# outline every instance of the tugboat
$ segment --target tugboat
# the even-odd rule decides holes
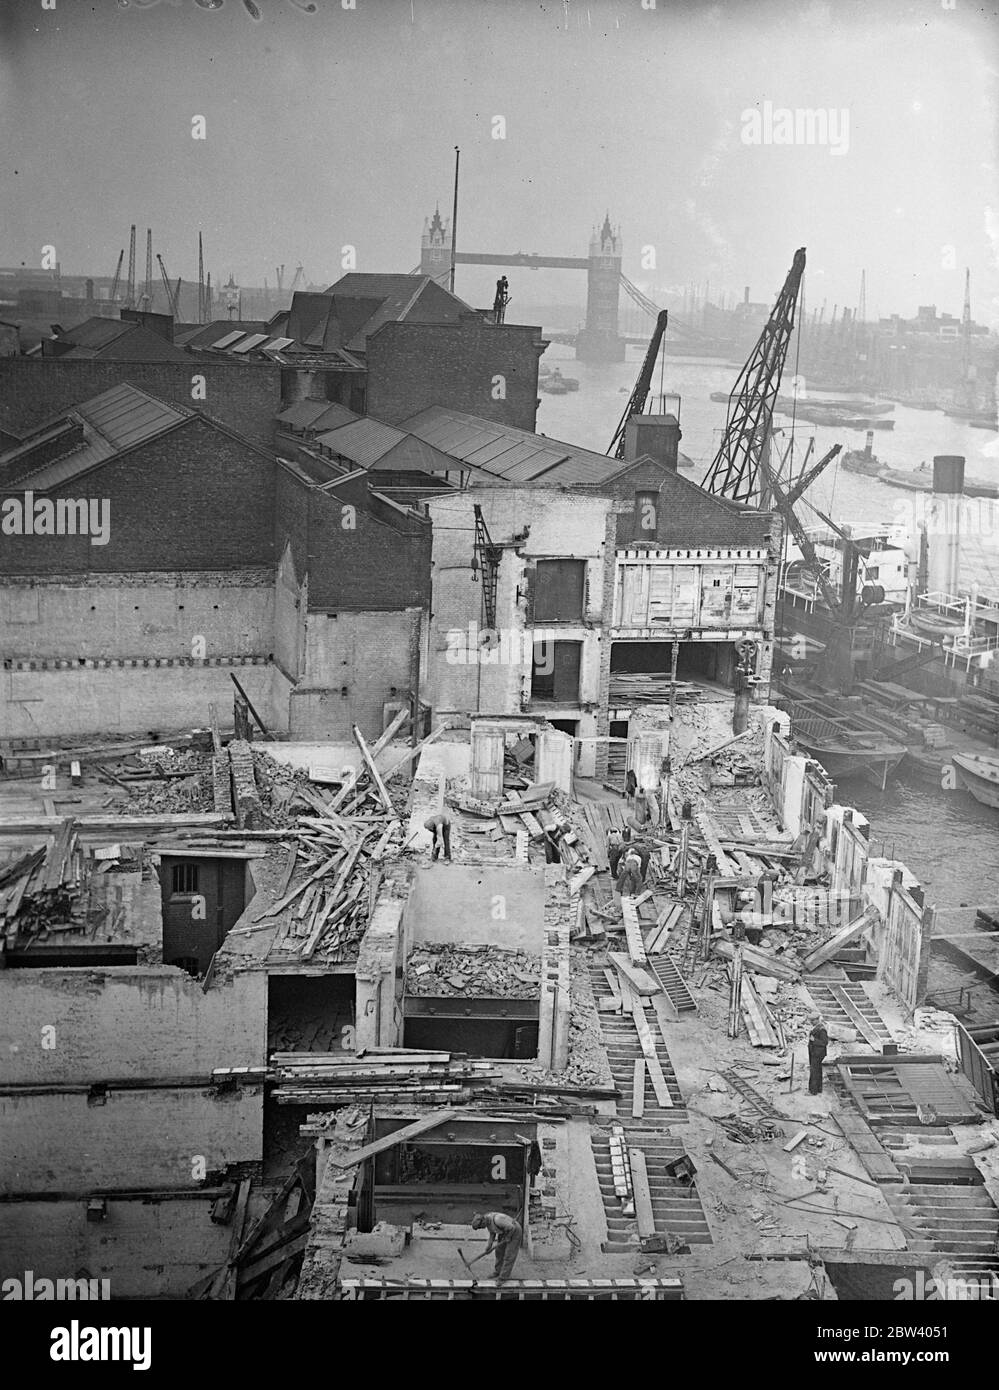
[[[565,394],[579,389],[579,383],[578,379],[563,376],[560,369],[556,367],[539,381],[539,388],[552,394]]]
[[[867,433],[866,443],[863,450],[848,450],[841,457],[841,466],[847,471],[873,477],[879,477],[883,471],[885,466],[873,453],[873,431],[869,429]]]

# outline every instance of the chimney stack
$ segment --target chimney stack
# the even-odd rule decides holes
[[[941,455],[933,458],[933,489],[926,506],[926,526],[928,550],[927,585],[929,591],[954,596],[958,595],[960,572],[960,528],[965,462],[964,456]]]

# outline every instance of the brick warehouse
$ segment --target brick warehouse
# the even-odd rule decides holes
[[[111,522],[107,544],[94,544],[88,534],[13,534],[13,521],[0,536],[4,732],[10,737],[170,727],[186,723],[191,700],[229,699],[228,670],[247,667],[240,677],[257,707],[275,727],[348,736],[352,723],[379,732],[384,702],[411,685],[429,551],[427,522],[369,491],[361,475],[347,481],[333,465],[282,463],[220,423],[123,385],[84,403],[0,456],[0,490],[10,515],[30,491],[36,500],[93,501],[109,507]],[[357,661],[360,650],[379,660]],[[371,644],[375,625],[382,641]]]

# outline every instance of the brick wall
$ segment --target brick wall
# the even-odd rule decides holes
[[[161,399],[214,417],[263,448],[270,445],[273,435],[273,419],[281,403],[281,367],[275,364],[220,361],[193,357],[184,362],[134,362],[0,357],[0,425],[19,433],[124,381]],[[191,399],[194,377],[205,377],[205,400]]]
[[[367,413],[389,423],[398,423],[428,406],[441,405],[533,432],[536,423],[539,355],[542,343],[540,328],[518,325],[494,326],[477,318],[456,324],[387,323],[367,339]],[[496,376],[504,377],[506,399],[494,399]]]
[[[274,545],[272,516],[275,466],[271,460],[205,420],[195,418],[164,435],[46,494],[52,498],[108,500],[111,535],[107,544],[93,545],[89,535],[0,535],[0,574],[82,574],[88,572],[227,569],[273,563]],[[27,483],[10,494],[22,497]]]
[[[283,555],[286,544],[290,545],[298,576],[308,572],[310,610],[399,610],[413,605],[422,606],[429,596],[430,527],[424,520],[401,518],[391,523],[374,514],[381,504],[369,497],[365,478],[338,487],[335,494],[312,489],[288,470],[279,469],[275,518],[277,555]]]
[[[367,739],[376,739],[383,730],[383,705],[408,691],[412,685],[411,640],[419,609],[388,612],[341,612],[335,615],[309,613],[307,621],[304,675],[289,699],[290,736],[294,739],[317,739],[350,742],[352,725],[356,722]]]
[[[620,503],[616,543],[619,547],[635,545],[635,498],[638,491],[654,491],[658,493],[656,513],[657,529],[653,541],[664,547],[757,547],[765,545],[768,532],[779,542],[779,521],[768,513],[754,512],[708,495],[689,479],[650,461],[638,461],[633,466],[593,491],[612,496]]]

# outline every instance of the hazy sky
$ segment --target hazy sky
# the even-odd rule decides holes
[[[920,302],[960,315],[965,265],[971,266],[974,316],[999,328],[999,191],[997,187],[999,24],[997,5],[944,0],[837,0],[830,4],[730,0],[717,4],[654,0],[360,0],[312,0],[224,0],[0,0],[0,265],[38,264],[43,245],[55,244],[63,272],[111,274],[132,222],[138,225],[140,274],[146,225],[172,276],[196,276],[197,230],[202,227],[212,278],[274,284],[274,264],[303,262],[307,279],[328,284],[340,275],[340,247],[356,246],[359,270],[410,271],[418,262],[422,222],[436,201],[450,211],[454,144],[462,147],[459,249],[585,255],[590,226],[608,210],[623,229],[626,275],[644,285],[680,286],[691,281],[771,300],[800,245],[808,246],[807,304],[856,304],[861,269],[866,267],[868,313],[913,312]],[[746,111],[779,108],[833,111],[841,155],[829,145],[746,144]],[[572,272],[509,272],[517,304],[581,299],[583,278]],[[459,267],[456,290],[474,303],[489,302],[496,271]],[[195,115],[205,116],[207,140],[191,139]],[[656,269],[642,268],[642,248],[652,246]]]

